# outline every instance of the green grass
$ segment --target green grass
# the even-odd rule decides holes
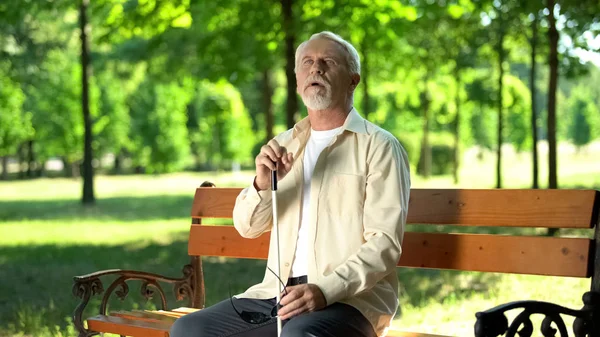
[[[97,177],[95,185],[98,201],[96,206],[87,209],[80,206],[81,181],[71,179],[41,179],[0,183],[0,336],[75,336],[69,317],[79,301],[71,293],[72,277],[104,269],[116,268],[141,270],[175,277],[180,276],[183,265],[189,262],[187,255],[187,235],[190,221],[189,214],[194,188],[207,179],[221,186],[244,186],[252,178],[252,171],[237,174],[217,173],[184,173],[154,176]],[[463,336],[473,335],[474,313],[512,300],[531,299],[550,301],[574,308],[581,307],[581,296],[589,287],[589,280],[582,279],[411,269],[398,269],[401,285],[401,311],[393,324],[400,329]],[[204,258],[207,298],[209,305],[227,297],[229,289],[234,293],[260,281],[264,271],[265,261]],[[585,154],[565,154],[559,167],[562,187],[600,188],[600,177],[596,151]],[[494,184],[493,161],[478,162],[467,155],[463,166],[461,187],[489,188]],[[507,155],[505,178],[507,187],[521,188],[529,185],[527,157]],[[123,303],[116,299],[111,302],[111,309],[153,307],[154,304],[144,305],[139,294],[139,284],[131,283],[130,298]],[[426,181],[413,176],[413,187],[454,187],[449,177],[436,178]],[[91,303],[88,316],[98,310],[99,299]],[[170,306],[188,305],[171,301]],[[424,230],[439,230],[439,227],[429,227]],[[528,234],[540,232],[531,229]]]

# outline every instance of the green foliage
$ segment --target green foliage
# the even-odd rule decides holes
[[[529,89],[521,80],[514,76],[510,75],[505,75],[504,82],[505,95],[503,97],[504,101],[503,105],[505,109],[507,118],[506,136],[505,140],[510,141],[515,147],[518,152],[530,147],[531,141],[531,107],[531,97]]]
[[[54,50],[49,53],[47,58],[41,67],[40,82],[28,88],[30,104],[33,116],[32,120],[35,131],[35,141],[37,145],[37,152],[41,159],[47,159],[52,156],[62,157],[71,163],[81,159],[83,155],[83,135],[84,131],[81,107],[81,68],[73,55],[66,54],[58,50]],[[97,92],[92,92],[90,101],[94,103]],[[92,116],[95,108],[91,106]]]
[[[130,138],[133,146],[130,150],[134,165],[143,167],[150,173],[174,172],[183,168],[188,155],[190,147],[186,125],[186,106],[189,101],[189,95],[182,87],[174,83],[163,84],[153,82],[148,79],[143,82],[132,96],[129,101],[131,120]]]
[[[201,159],[201,161],[219,167],[224,167],[232,162],[245,163],[251,160],[252,156],[251,152],[254,145],[257,140],[251,128],[251,121],[246,111],[239,92],[229,83],[223,80],[216,83],[202,81],[197,85],[196,96],[192,102],[191,107],[194,117],[195,125],[190,125],[194,131],[191,135],[193,149]]]
[[[497,118],[496,114],[491,110],[495,101],[493,97],[494,93],[494,87],[491,78],[484,75],[477,75],[467,86],[467,93],[469,102],[466,106],[471,112],[471,118],[469,119],[470,133],[474,143],[485,148],[490,149],[494,147],[495,141]]]
[[[402,132],[395,135],[404,148],[406,150],[411,167],[417,167],[420,156],[420,152],[421,144],[420,140],[421,138],[418,134],[414,133],[410,133]]]
[[[31,123],[31,114],[28,112],[23,112],[22,108],[25,97],[21,89],[18,84],[14,83],[8,75],[8,64],[5,62],[0,62],[0,157],[14,154],[21,143],[33,135],[33,131]]]
[[[96,75],[96,81],[99,91],[98,114],[94,126],[95,155],[99,157],[108,153],[118,154],[121,150],[130,146],[128,137],[131,120],[126,103],[126,91],[124,87],[124,83],[114,76],[112,72],[106,70]]]
[[[597,138],[600,131],[600,111],[598,107],[591,98],[591,92],[590,88],[579,85],[572,90],[571,95],[567,101],[567,106],[571,117],[568,128],[568,137],[577,147],[581,147],[590,143],[593,139]]]
[[[454,142],[452,134],[448,133],[438,133],[436,134],[430,134],[429,141],[432,154],[432,158],[431,165],[432,163],[431,174],[434,175],[444,175],[452,173],[452,167],[454,151]],[[417,167],[421,167],[423,158],[421,156]]]

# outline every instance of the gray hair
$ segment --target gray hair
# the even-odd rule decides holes
[[[297,71],[300,53],[309,41],[321,38],[330,40],[336,42],[341,46],[342,46],[346,53],[345,57],[348,68],[351,74],[360,74],[361,67],[360,64],[360,59],[357,51],[352,44],[351,44],[338,35],[333,33],[329,31],[325,31],[318,33],[314,34],[307,40],[300,44],[296,50],[295,57],[295,66],[294,71]]]

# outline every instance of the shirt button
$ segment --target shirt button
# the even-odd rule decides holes
[[[285,263],[285,266],[288,267],[289,267],[290,264],[289,263]]]

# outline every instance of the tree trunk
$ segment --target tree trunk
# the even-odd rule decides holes
[[[429,93],[427,88],[428,76],[427,77],[423,91],[420,96],[421,107],[423,111],[424,122],[423,123],[423,132],[421,146],[421,156],[419,161],[421,165],[421,173],[424,178],[428,178],[431,176],[432,168],[432,158],[431,147],[429,143],[430,101]]]
[[[3,156],[2,159],[2,175],[0,176],[0,180],[8,180],[8,156]]]
[[[116,155],[115,153],[114,165],[113,170],[114,174],[118,175],[122,174],[122,154],[120,150]]]
[[[503,133],[503,83],[504,69],[503,65],[506,57],[504,47],[504,32],[501,26],[499,33],[499,38],[497,47],[499,72],[498,83],[498,119],[497,142],[497,153],[496,176],[496,188],[502,188],[502,172],[501,168],[502,164],[502,155]]]
[[[554,16],[555,0],[548,0],[547,7],[549,11],[548,18],[549,23],[548,34],[550,46],[549,51],[549,63],[550,71],[547,109],[548,113],[547,120],[548,147],[549,151],[548,155],[549,165],[548,169],[549,175],[548,189],[558,189],[557,174],[556,131],[556,94],[558,82],[558,46],[559,34],[556,27],[556,20]],[[554,228],[549,228],[546,235],[553,236],[557,233],[558,229]]]
[[[89,53],[89,41],[88,36],[90,29],[87,20],[87,8],[90,0],[81,0],[80,7],[81,54],[82,78],[82,107],[84,123],[84,148],[83,171],[83,188],[82,203],[85,205],[90,205],[95,203],[93,180],[94,172],[93,174],[92,160],[93,156],[92,149],[92,123],[89,106],[89,78],[91,75],[91,67]]]
[[[263,71],[263,101],[265,112],[265,120],[266,142],[270,141],[274,137],[273,133],[274,123],[274,115],[272,99],[273,94],[274,90],[272,86],[270,70],[268,69]]]
[[[549,63],[550,71],[548,95],[548,108],[547,127],[549,154],[549,183],[548,188],[553,189],[558,188],[557,175],[556,130],[556,95],[558,80],[558,52],[557,48],[558,44],[559,34],[556,27],[556,20],[554,16],[555,4],[555,0],[548,0],[547,5],[549,12],[548,16],[549,22],[548,35],[550,44],[549,55]]]
[[[63,171],[64,177],[68,178],[73,177],[73,164],[66,158],[64,158],[62,159],[63,163]]]
[[[283,15],[283,28],[285,36],[285,52],[286,64],[285,69],[287,81],[287,91],[286,114],[287,127],[288,129],[293,127],[295,123],[297,110],[296,79],[294,70],[295,66],[295,32],[293,22],[293,14],[292,12],[293,0],[281,0],[282,11]]]
[[[22,143],[19,147],[17,153],[18,173],[18,179],[23,179],[25,178],[23,168],[23,164],[25,160],[24,147],[25,149],[25,143]]]
[[[27,162],[27,171],[26,175],[29,179],[34,177],[33,167],[35,166],[35,159],[36,161],[35,154],[33,148],[33,140],[31,140],[27,142],[27,152],[28,150],[27,157],[28,157]]]
[[[531,47],[531,57],[530,80],[531,104],[531,117],[532,139],[532,152],[533,174],[532,189],[539,189],[539,173],[538,162],[537,141],[538,137],[537,116],[537,108],[536,95],[537,93],[535,84],[536,72],[536,58],[538,34],[538,20],[537,13],[534,13],[534,17],[532,23],[532,36],[530,41]]]
[[[39,167],[37,167],[36,174],[37,178],[42,177],[46,175],[45,164],[45,162],[43,161],[39,163]]]
[[[368,70],[368,56],[367,37],[365,36],[362,41],[361,46],[362,57],[363,57],[361,64],[361,80],[363,89],[362,108],[365,119],[369,120],[369,117],[371,112],[370,105],[370,101],[368,81],[369,77]]]
[[[453,163],[453,179],[455,184],[458,184],[459,180],[459,173],[458,175],[460,164],[460,102],[460,91],[461,85],[460,70],[457,66],[454,73],[455,75],[456,87],[455,98],[456,114],[454,124],[454,140]]]
[[[190,151],[194,157],[195,165],[195,170],[200,172],[202,165],[202,160],[201,155],[199,149],[200,147],[197,140],[195,135],[199,132],[199,127],[195,109],[194,104],[190,103],[186,105],[186,112],[187,120],[186,125],[188,132],[190,140]],[[115,158],[115,165],[117,164],[116,160],[119,158]]]

